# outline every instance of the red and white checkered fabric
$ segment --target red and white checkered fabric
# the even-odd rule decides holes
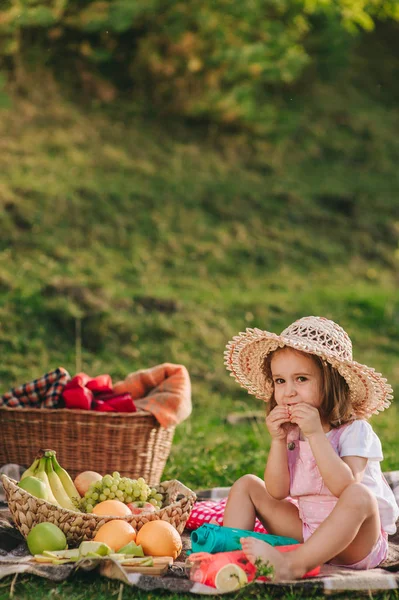
[[[194,506],[186,525],[186,529],[190,530],[194,530],[198,528],[203,524],[212,522],[222,526],[223,522],[224,512],[227,500],[227,498],[223,498],[222,500],[216,502],[214,501],[205,501],[197,502]],[[256,519],[254,531],[261,533],[267,533],[260,521]]]
[[[0,406],[6,406],[12,408],[27,408],[31,407],[44,408],[57,408],[62,402],[62,393],[66,384],[71,378],[69,374],[62,366],[45,374],[40,378],[11,389],[0,398]]]

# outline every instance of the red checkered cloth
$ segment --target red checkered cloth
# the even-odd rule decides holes
[[[190,530],[194,530],[198,528],[203,524],[212,522],[221,526],[223,525],[224,512],[227,500],[227,498],[224,498],[218,502],[212,501],[201,501],[196,503],[193,508],[189,518],[186,524],[186,529]],[[260,521],[256,519],[254,531],[261,533],[267,533]]]
[[[66,384],[71,378],[68,372],[64,368],[60,367],[45,374],[41,377],[33,381],[21,385],[10,390],[0,397],[0,406],[6,406],[12,408],[24,408],[28,407],[47,408],[56,408],[63,404],[62,397],[62,393]]]

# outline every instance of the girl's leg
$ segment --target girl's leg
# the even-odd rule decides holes
[[[235,482],[230,491],[224,514],[224,526],[249,530],[253,530],[257,516],[269,533],[293,538],[303,542],[302,531],[302,523],[299,517],[297,506],[286,500],[277,500],[268,494],[263,480],[254,475],[245,475]]]
[[[259,557],[265,562],[269,562],[275,569],[274,581],[285,579],[299,579],[308,571],[317,566],[332,560],[338,564],[345,564],[350,565],[363,559],[370,553],[380,534],[380,521],[377,502],[375,498],[367,488],[359,483],[353,483],[344,490],[332,512],[303,545],[289,553],[280,553],[271,546],[253,538],[241,539],[243,550],[248,557],[253,562]]]

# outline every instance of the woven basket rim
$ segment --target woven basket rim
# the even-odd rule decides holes
[[[52,503],[40,498],[35,497],[26,490],[18,486],[18,482],[4,474],[0,474],[0,479],[5,479],[9,483],[13,484],[23,496],[25,495],[43,503],[55,509],[60,512],[64,512],[70,514],[79,514],[93,518],[97,521],[116,519],[129,520],[136,515],[126,515],[126,517],[107,515],[97,515],[93,513],[86,513],[78,510],[74,511],[63,507],[57,506]],[[184,498],[191,498],[195,501],[197,497],[193,491],[178,480],[174,479],[160,482],[159,484],[155,484],[153,487],[157,489],[161,486],[165,486],[167,483],[167,488],[174,485],[178,489],[180,486]],[[172,507],[177,506],[181,503],[182,497],[180,499],[164,506],[158,511],[161,512],[165,509],[174,508]]]
[[[142,417],[150,417],[156,420],[155,416],[150,412],[139,408],[136,412],[124,413],[126,412],[99,411],[79,409],[57,408],[26,407],[16,407],[0,406],[0,411],[9,412],[14,412],[19,414],[23,414],[27,412],[37,414],[49,413],[54,414],[66,414],[83,416],[81,415],[90,415],[90,417],[99,418],[103,418],[107,416],[113,417],[124,418],[128,419]],[[164,429],[174,428],[174,425]]]

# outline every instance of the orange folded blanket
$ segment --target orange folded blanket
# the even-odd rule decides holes
[[[187,369],[183,365],[168,363],[164,363],[153,367],[137,371],[129,374],[125,379],[114,384],[113,389],[114,393],[130,393],[137,407],[152,413],[163,427],[175,426],[187,418],[191,413],[192,408],[191,397],[191,383]]]

